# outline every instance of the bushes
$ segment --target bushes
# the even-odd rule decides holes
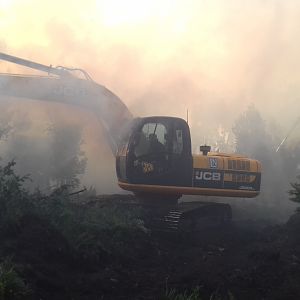
[[[16,224],[22,215],[32,210],[33,207],[28,194],[23,187],[24,182],[29,179],[28,176],[23,176],[23,177],[16,175],[13,169],[15,162],[11,161],[4,167],[0,167],[0,228],[7,227],[7,224]]]
[[[300,203],[300,182],[295,182],[297,183],[291,183],[291,185],[293,189],[289,191],[290,196],[290,200],[292,200],[292,201]],[[300,176],[296,177],[300,180]]]
[[[56,268],[67,270],[80,267],[80,273],[92,270],[99,270],[100,267],[109,263],[114,263],[123,257],[134,257],[139,246],[135,238],[139,235],[143,240],[146,236],[146,230],[138,216],[138,212],[112,203],[105,205],[96,201],[89,203],[85,197],[78,202],[70,194],[69,187],[63,186],[49,195],[45,195],[38,190],[31,194],[24,189],[23,183],[30,178],[26,176],[22,177],[15,174],[14,169],[15,162],[10,162],[4,167],[0,167],[0,258],[11,254],[14,261],[23,266],[23,270],[27,275],[27,279],[36,289],[41,284],[51,291],[52,287],[49,283],[54,278],[48,274],[59,272]],[[18,299],[19,295],[26,292],[26,287],[16,271],[12,263],[0,265],[0,299]],[[68,282],[68,278],[58,277],[57,281],[64,287],[74,284]]]
[[[31,292],[30,290],[24,282],[23,280],[15,270],[14,266],[10,259],[6,259],[5,261],[0,264],[0,299],[3,300],[9,300],[26,299],[30,299]]]
[[[200,295],[200,291],[199,287],[195,287],[189,294],[187,291],[182,292],[184,293],[179,293],[174,289],[167,291],[163,299],[161,300],[199,300],[203,299]]]
[[[203,298],[201,295],[199,287],[195,287],[195,288],[190,291],[191,292],[185,291],[182,293],[177,292],[175,289],[167,290],[165,296],[161,299],[164,300],[202,300]],[[212,300],[220,300],[224,299],[231,300],[235,300],[235,298],[231,292],[229,291],[225,292],[223,295],[217,290],[210,295],[209,299]]]
[[[0,167],[0,235],[4,231],[11,232],[20,226],[20,220],[25,216],[29,215],[36,216],[42,220],[46,221],[65,237],[68,242],[75,251],[80,251],[84,249],[88,252],[92,253],[97,252],[99,248],[108,253],[112,253],[118,251],[122,252],[121,248],[126,243],[126,239],[132,239],[131,235],[136,232],[145,233],[146,231],[138,215],[138,212],[126,207],[111,203],[98,205],[96,200],[93,206],[84,203],[86,199],[81,199],[81,202],[75,201],[70,194],[70,186],[63,186],[46,196],[38,190],[34,194],[30,194],[22,187],[25,181],[30,180],[29,176],[17,176],[14,171],[15,162],[13,161],[8,163],[5,167]]]

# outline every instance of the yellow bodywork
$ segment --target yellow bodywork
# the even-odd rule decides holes
[[[248,157],[236,154],[228,154],[216,152],[210,152],[207,156],[200,154],[193,154],[193,168],[202,168],[209,169],[211,168],[209,159],[211,158],[215,158],[216,159],[218,163],[218,168],[216,169],[231,170],[237,170],[255,172],[261,172],[261,165],[257,160],[246,158]],[[230,165],[230,161],[237,161],[236,165],[237,167]],[[239,168],[238,169],[238,165],[242,167]],[[248,164],[249,162],[249,166],[248,168]],[[242,163],[244,162],[245,164]]]
[[[214,169],[211,165],[212,158],[216,163],[216,170],[225,170],[224,177],[224,181],[245,182],[253,182],[255,179],[255,175],[245,175],[242,173],[237,175],[230,172],[233,171],[240,171],[257,173],[261,173],[261,164],[258,160],[250,159],[245,156],[240,155],[236,154],[228,154],[216,152],[211,152],[207,155],[197,154],[193,154],[193,169]]]
[[[211,152],[207,155],[197,154],[193,154],[193,173],[197,172],[197,170],[206,170],[210,177],[211,172],[224,172],[224,184],[239,184],[241,185],[254,182],[257,174],[261,173],[261,165],[259,161],[235,154],[215,153]],[[209,196],[234,197],[241,197],[250,198],[255,197],[259,194],[259,190],[247,190],[230,188],[198,187],[193,185],[188,187],[180,186],[166,186],[158,185],[132,184],[119,181],[119,186],[124,189],[135,192],[140,192],[164,194],[204,195]]]

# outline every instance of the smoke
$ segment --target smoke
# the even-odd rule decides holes
[[[185,118],[187,109],[189,113],[189,121],[195,146],[206,141],[211,144],[220,127],[228,133],[241,112],[253,103],[270,127],[279,127],[283,136],[299,116],[300,106],[299,76],[300,69],[298,55],[300,49],[298,20],[300,15],[300,4],[295,1],[265,0],[244,1],[234,0],[224,1],[220,0],[156,1],[109,1],[59,1],[16,0],[0,2],[0,23],[1,29],[0,50],[11,54],[47,64],[60,65],[83,68],[99,83],[104,85],[120,97],[136,116],[157,115],[170,115]],[[108,183],[106,173],[114,181],[113,159],[104,143],[102,134],[94,119],[85,112],[82,116],[76,112],[77,119],[91,119],[90,123],[86,123],[86,148],[93,154],[89,157],[88,178],[93,178],[93,185],[105,181],[105,187]],[[1,71],[33,72],[0,61]],[[68,108],[62,118],[69,118],[75,111]],[[290,137],[291,141],[299,139],[299,129]],[[42,108],[30,106],[31,111],[38,111]],[[98,157],[107,157],[106,162]]]
[[[299,107],[299,103],[293,103],[298,96],[296,88],[298,81],[298,55],[299,45],[297,36],[299,5],[293,1],[265,1],[257,0],[247,4],[236,0],[226,1],[164,1],[161,8],[156,2],[148,7],[148,15],[136,1],[128,1],[126,10],[119,0],[110,5],[100,1],[86,1],[85,3],[66,1],[58,6],[56,2],[42,2],[32,0],[13,3],[10,9],[14,11],[14,21],[10,20],[10,27],[4,27],[7,52],[46,63],[81,67],[88,71],[97,82],[105,85],[117,94],[138,115],[153,113],[185,116],[185,112],[188,107],[195,121],[202,120],[206,115],[219,112],[222,107],[231,122],[235,116],[253,102],[259,109],[268,112],[268,117],[274,118],[284,109],[289,119]],[[33,14],[32,7],[40,10],[40,14]],[[137,12],[130,12],[131,8],[136,8]]]

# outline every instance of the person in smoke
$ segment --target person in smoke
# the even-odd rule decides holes
[[[139,132],[141,133],[137,133],[135,139],[135,144],[134,153],[136,157],[140,157],[145,155],[148,154],[149,148],[149,142],[146,136],[143,132]]]
[[[150,154],[155,153],[161,153],[166,151],[165,147],[158,139],[156,134],[154,133],[149,135],[149,152]]]

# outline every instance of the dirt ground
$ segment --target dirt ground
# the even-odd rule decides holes
[[[119,255],[99,250],[96,258],[81,257],[73,253],[62,234],[38,218],[30,216],[23,219],[18,230],[13,230],[1,238],[0,257],[12,256],[25,280],[34,290],[31,299],[136,299],[171,299],[166,297],[167,291],[174,290],[178,293],[189,293],[197,288],[202,299],[300,299],[300,214],[295,214],[283,225],[269,225],[263,220],[234,220],[230,223],[222,226],[211,226],[193,233],[163,232],[158,231],[134,232],[122,236],[123,247]]]

